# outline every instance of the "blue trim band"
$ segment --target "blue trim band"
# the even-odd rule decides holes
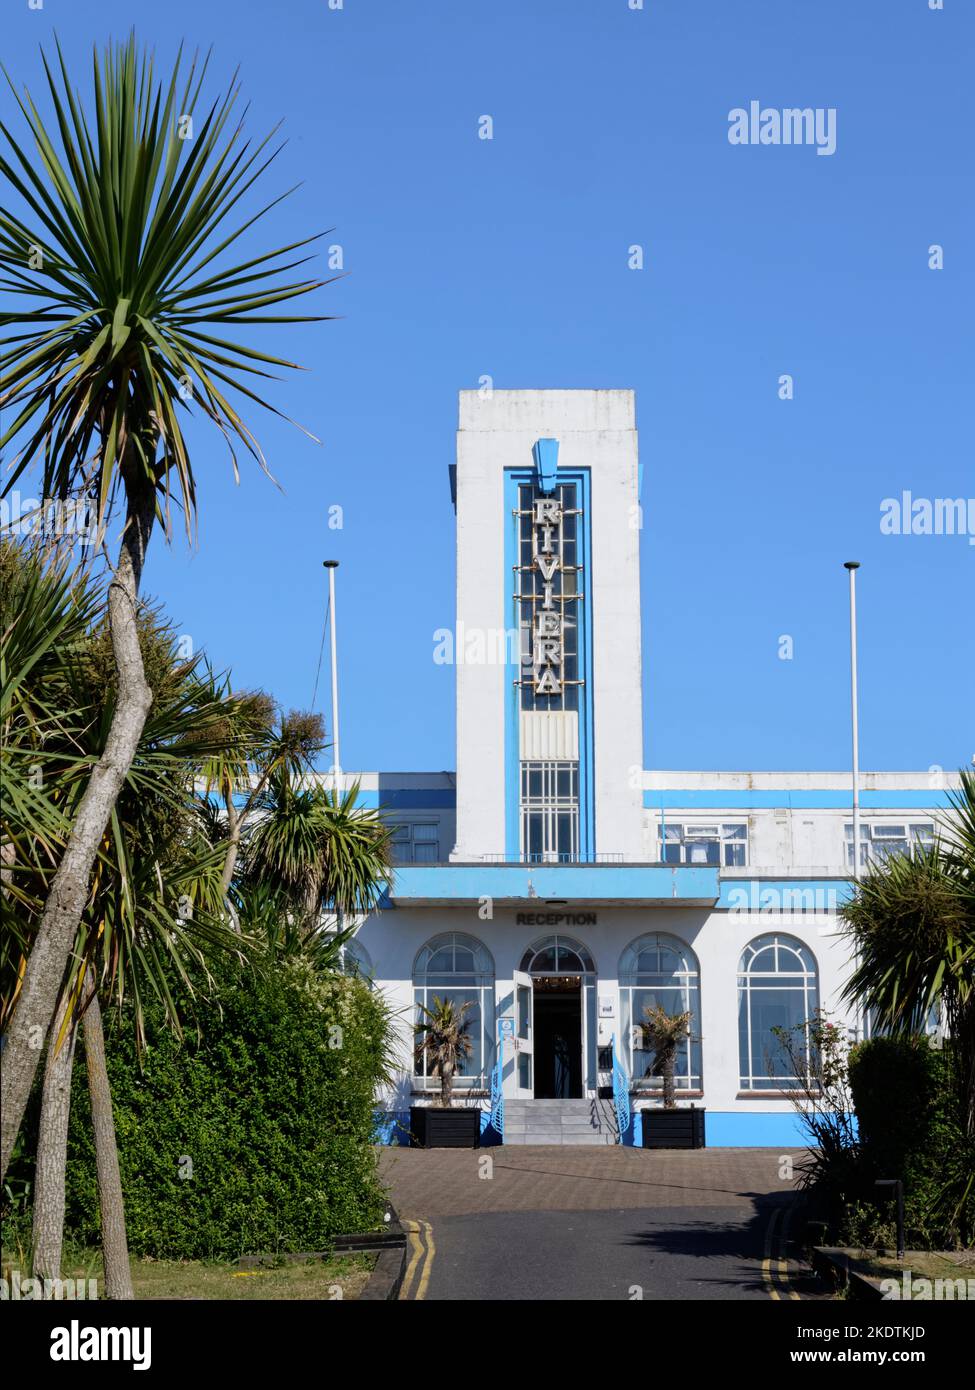
[[[732,911],[782,913],[833,913],[852,895],[852,881],[846,878],[826,879],[732,879],[722,878],[717,908]]]
[[[434,903],[473,902],[483,898],[523,903],[541,915],[574,913],[582,903],[651,903],[661,905],[715,905],[719,896],[719,876],[716,868],[695,866],[559,865],[528,866],[516,863],[501,865],[398,865],[390,898],[398,905],[420,900]]]
[[[359,789],[357,806],[371,809],[442,810],[456,810],[456,793],[454,789]],[[213,804],[223,807],[223,797],[212,791],[206,798]],[[237,808],[246,804],[247,796],[243,794],[234,794],[233,801]]]
[[[721,810],[759,808],[814,809],[843,809],[852,812],[851,792],[826,790],[752,790],[730,791],[724,790],[655,789],[644,791],[644,808],[665,809],[669,815],[676,810],[693,809]],[[861,809],[912,809],[935,810],[950,805],[947,791],[860,791]]]

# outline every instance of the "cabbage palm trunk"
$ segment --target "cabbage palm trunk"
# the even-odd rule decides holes
[[[128,1250],[124,1205],[101,1013],[97,993],[92,998],[83,1019],[84,1042],[96,1160],[102,1242],[105,1297],[111,1299],[134,1299]]]
[[[242,118],[227,129],[240,89],[235,85],[202,113],[196,109],[207,67],[194,60],[184,83],[177,59],[169,83],[157,83],[151,59],[139,55],[134,37],[94,60],[94,118],[86,118],[58,47],[59,78],[43,58],[53,116],[50,135],[34,101],[9,85],[30,133],[26,149],[1,125],[0,173],[6,185],[0,213],[0,284],[17,306],[3,316],[8,347],[0,354],[1,406],[10,422],[0,436],[0,451],[12,453],[5,494],[39,461],[42,498],[63,502],[94,501],[97,551],[117,505],[124,509],[125,528],[107,599],[117,672],[115,712],[108,738],[77,811],[30,950],[28,965],[3,1041],[0,1166],[5,1174],[63,984],[101,840],[133,758],[152,701],[137,642],[138,597],[147,546],[157,516],[169,531],[171,494],[178,494],[189,534],[196,514],[196,486],[180,413],[201,414],[221,432],[237,474],[236,442],[268,472],[264,452],[225,392],[273,409],[245,383],[246,376],[269,377],[262,364],[296,365],[216,335],[226,325],[300,322],[308,317],[263,312],[324,282],[305,280],[281,285],[278,273],[307,261],[284,259],[312,238],[217,269],[218,258],[274,204],[268,203],[228,232],[223,222],[272,161],[268,135],[253,148],[242,137]]]
[[[39,1055],[33,1040],[47,1034],[87,900],[94,863],[116,801],[132,765],[152,699],[145,677],[138,635],[137,612],[139,586],[155,512],[155,492],[144,486],[131,496],[118,564],[109,586],[108,603],[112,641],[118,676],[116,705],[105,749],[93,770],[45,904],[4,1041],[2,1119],[2,1172],[6,1171],[34,1079]]]
[[[35,1277],[46,1279],[60,1279],[65,1209],[65,1186],[72,1078],[78,1019],[68,1017],[68,999],[66,993],[58,1005],[47,1054],[42,1092],[33,1195],[32,1271]],[[67,1032],[61,1037],[67,1023]]]

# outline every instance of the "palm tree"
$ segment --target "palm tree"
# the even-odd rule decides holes
[[[48,1035],[105,829],[133,759],[154,694],[144,672],[138,637],[138,596],[149,538],[158,517],[168,532],[174,496],[191,532],[196,510],[196,483],[180,413],[199,411],[223,436],[237,473],[236,442],[268,472],[261,446],[228,396],[238,396],[281,414],[246,383],[272,367],[297,365],[221,336],[231,326],[308,321],[308,317],[266,312],[326,282],[305,279],[283,283],[280,276],[309,258],[286,259],[315,239],[307,238],[228,266],[224,254],[274,203],[248,216],[234,211],[279,151],[267,152],[274,131],[252,148],[234,111],[240,92],[235,78],[228,93],[205,108],[199,104],[208,61],[194,59],[184,77],[178,57],[168,83],[158,81],[151,58],[139,54],[134,36],[93,59],[93,126],[71,84],[60,46],[54,67],[42,59],[55,120],[49,132],[29,94],[21,96],[7,79],[31,137],[24,148],[4,126],[0,172],[24,213],[0,212],[0,285],[17,298],[17,309],[3,316],[11,345],[0,357],[5,386],[0,401],[12,417],[0,443],[19,447],[6,491],[39,460],[45,499],[91,499],[97,518],[97,549],[116,510],[125,514],[119,556],[106,593],[118,690],[110,730],[101,756],[91,769],[38,926],[3,1048],[0,1161],[5,1174],[41,1054],[36,1039]]]
[[[326,747],[323,721],[319,714],[296,711],[278,713],[271,697],[263,692],[251,692],[242,697],[247,738],[241,743],[228,739],[226,748],[205,766],[204,783],[206,793],[216,790],[222,798],[226,820],[226,852],[222,877],[224,892],[229,890],[236,870],[244,827],[264,797],[271,777],[282,768],[293,778],[310,771],[314,757]],[[239,809],[235,802],[235,793],[243,792],[243,803]]]
[[[678,1046],[689,1035],[690,1012],[671,1015],[660,1005],[652,1004],[645,1009],[645,1019],[639,1025],[642,1036],[642,1049],[654,1053],[653,1061],[645,1074],[662,1077],[664,1109],[676,1109],[675,1066]]]
[[[242,884],[245,889],[259,882],[275,884],[287,909],[310,934],[319,931],[324,914],[333,916],[340,923],[346,918],[366,915],[377,906],[392,876],[392,829],[375,810],[358,805],[358,784],[341,793],[296,776],[292,766],[283,761],[271,772],[264,791],[253,807],[251,828],[244,831]]]
[[[471,1024],[466,1015],[474,1006],[473,1000],[457,1004],[451,999],[434,996],[431,1006],[419,1005],[420,1017],[417,1023],[418,1040],[415,1048],[419,1066],[425,1058],[430,1074],[440,1078],[440,1106],[449,1109],[452,1101],[453,1080],[459,1066],[470,1057],[473,1049],[473,1042],[469,1034]]]
[[[892,856],[873,866],[855,886],[854,895],[839,911],[855,947],[856,963],[843,997],[875,1012],[878,1026],[891,1032],[923,1033],[933,1006],[940,1003],[947,1045],[954,1062],[963,1128],[975,1141],[975,773],[963,768],[959,793],[949,793],[951,809],[932,848],[916,847],[910,855]]]
[[[103,1232],[105,1284],[109,1297],[132,1297],[124,1215],[98,995],[133,998],[137,1043],[144,1043],[143,1002],[147,992],[162,999],[172,1026],[180,1026],[169,983],[174,976],[189,988],[188,965],[203,966],[216,946],[239,945],[222,924],[221,847],[213,848],[201,834],[198,815],[185,796],[194,771],[233,724],[236,708],[198,658],[179,662],[175,633],[147,608],[140,622],[140,647],[157,696],[97,858],[90,897],[79,930],[47,1050],[34,1190],[34,1270],[46,1278],[59,1276],[64,1212],[64,1184],[72,1067],[79,1024],[83,1028],[95,1137]],[[98,608],[94,585],[33,549],[0,544],[0,599],[15,618],[0,639],[0,670],[20,673],[3,687],[3,843],[8,847],[2,902],[5,932],[1,982],[4,1013],[15,1001],[49,883],[89,767],[98,757],[110,726],[114,676],[111,641],[103,625],[88,633],[83,624]],[[50,644],[47,627],[52,613],[69,610],[77,616],[68,641]]]

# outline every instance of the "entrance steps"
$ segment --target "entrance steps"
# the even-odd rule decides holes
[[[617,1143],[615,1116],[611,1103],[594,1099],[554,1100],[543,1099],[506,1100],[504,1104],[504,1145],[572,1146],[577,1145],[608,1145]]]

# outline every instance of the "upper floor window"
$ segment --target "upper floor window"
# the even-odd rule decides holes
[[[860,821],[861,865],[880,862],[891,855],[908,855],[916,848],[930,848],[934,842],[934,824],[930,821]],[[846,865],[852,868],[854,864],[853,843],[853,823],[845,824],[846,854]]]
[[[696,823],[673,823],[665,821],[663,827],[663,842],[658,841],[661,861],[665,863],[741,867],[747,864],[747,826],[746,822]]]
[[[439,823],[435,821],[418,821],[398,824],[394,827],[392,839],[393,863],[398,864],[406,864],[435,863],[439,862]]]
[[[579,857],[579,764],[571,761],[526,761],[521,763],[521,828],[523,857],[530,862],[573,862]]]

